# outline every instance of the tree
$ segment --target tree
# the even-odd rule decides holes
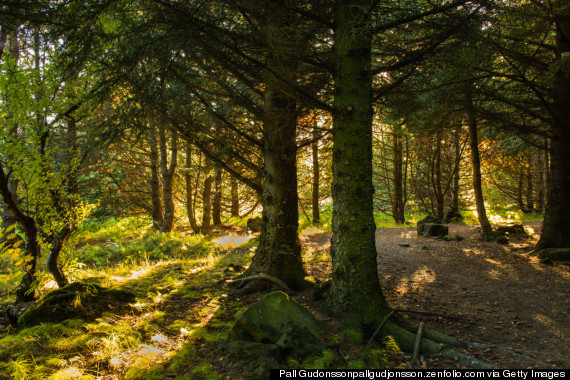
[[[556,47],[556,60],[553,65],[554,73],[553,77],[554,97],[552,108],[554,119],[552,125],[550,182],[549,180],[546,208],[544,218],[543,230],[536,248],[538,250],[546,248],[570,248],[570,221],[568,217],[570,210],[570,165],[568,158],[570,154],[570,99],[570,4],[564,1],[559,1],[552,4],[553,18],[556,25],[557,34]]]

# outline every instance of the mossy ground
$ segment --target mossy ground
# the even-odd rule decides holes
[[[152,230],[148,221],[137,219],[121,219],[88,224],[73,240],[74,250],[69,250],[64,258],[66,272],[72,281],[86,281],[107,288],[121,289],[135,294],[136,300],[127,308],[119,307],[106,310],[79,298],[72,306],[78,310],[74,318],[72,309],[67,311],[70,318],[55,323],[45,323],[21,329],[10,327],[7,320],[0,319],[0,378],[21,379],[184,379],[249,378],[261,363],[236,358],[224,353],[222,349],[237,314],[261,298],[265,294],[254,294],[238,298],[233,296],[226,280],[238,274],[232,268],[246,268],[255,252],[256,240],[241,228],[227,226],[214,231],[211,236],[194,235],[183,229],[167,234],[160,234]],[[328,320],[324,341],[327,348],[322,356],[314,358],[287,358],[282,365],[286,367],[305,368],[365,368],[399,364],[399,355],[377,345],[359,354],[365,342],[348,332],[340,334],[334,320]],[[306,248],[304,260],[313,281],[325,281],[330,263],[329,253],[315,246]],[[322,319],[328,318],[319,314],[320,304],[311,300],[311,294],[309,290],[294,296],[298,301],[306,305]],[[55,287],[46,277],[40,287],[41,296],[46,296]],[[323,232],[310,229],[306,234]]]

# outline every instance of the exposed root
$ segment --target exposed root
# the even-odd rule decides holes
[[[278,286],[284,290],[288,292],[293,292],[284,282],[277,278],[273,276],[266,274],[257,274],[251,276],[240,278],[230,280],[226,280],[227,283],[238,283],[241,287],[244,282],[251,281],[257,281],[261,280],[270,282]],[[247,294],[241,292],[248,288],[252,284],[249,284],[244,288],[237,290],[236,293]],[[255,292],[253,291],[247,291],[250,292]]]
[[[394,309],[395,311],[405,313],[417,314],[424,315],[433,316],[451,319],[455,319],[466,320],[466,318],[461,316],[453,315],[442,314],[433,312],[421,311],[412,310],[408,309],[404,309],[398,308],[399,309]]]

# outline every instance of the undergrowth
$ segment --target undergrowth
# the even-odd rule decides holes
[[[223,239],[191,234],[184,230],[163,234],[153,231],[149,220],[132,218],[88,222],[73,236],[72,245],[63,257],[64,269],[73,281],[88,281],[106,287],[120,288],[134,293],[137,299],[127,310],[93,311],[87,319],[68,319],[60,323],[46,323],[18,330],[12,327],[0,326],[0,379],[185,379],[220,379],[234,376],[219,372],[220,356],[217,348],[226,341],[236,315],[255,300],[229,297],[225,280],[236,275],[233,268],[245,268],[250,262],[257,244],[257,239],[249,235],[229,235]],[[386,349],[372,348],[353,358],[343,355],[342,350],[346,343],[363,346],[363,337],[349,331],[332,337],[322,355],[311,358],[289,358],[285,366],[309,368],[359,368],[385,366],[392,359]],[[327,251],[305,251],[305,261],[308,266],[321,264],[331,259]],[[240,376],[247,377],[252,369],[246,362],[240,370]],[[47,279],[42,282],[41,294],[53,289]],[[89,304],[78,302],[76,308],[91,308]],[[321,228],[314,233],[324,232]]]

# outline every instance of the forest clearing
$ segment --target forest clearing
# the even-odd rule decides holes
[[[324,314],[322,301],[314,301],[311,290],[291,293],[292,297],[305,306],[326,323],[323,355],[311,358],[290,357],[280,364],[270,357],[242,357],[224,349],[237,312],[259,300],[265,294],[233,295],[226,280],[238,274],[231,269],[246,266],[252,255],[251,235],[242,227],[223,226],[209,239],[184,241],[187,231],[175,231],[168,237],[145,236],[143,223],[122,221],[84,235],[88,240],[76,242],[80,255],[77,259],[85,264],[73,273],[75,280],[133,291],[137,301],[127,305],[102,306],[85,301],[69,302],[67,320],[39,325],[25,329],[9,328],[10,323],[3,312],[0,324],[8,329],[0,335],[2,378],[21,378],[86,379],[249,378],[265,360],[281,368],[412,368],[411,355],[400,352],[393,344],[375,343],[362,352],[367,340],[356,332],[343,332],[337,320]],[[470,355],[501,368],[568,368],[568,296],[570,273],[566,264],[546,265],[526,255],[538,232],[540,222],[526,222],[526,229],[533,232],[530,238],[515,238],[509,246],[478,240],[473,225],[451,224],[449,230],[466,238],[462,241],[442,241],[435,238],[418,236],[413,228],[381,228],[376,231],[380,278],[391,306],[412,312],[401,311],[414,323],[424,321],[428,327],[483,346],[466,350]],[[329,250],[331,234],[309,228],[302,238],[306,271],[320,282],[330,277],[331,264]],[[424,357],[418,368],[466,368],[462,363],[435,355]],[[122,259],[109,255],[107,264],[96,263],[93,254],[100,245],[110,250],[123,241]],[[137,249],[144,245],[154,244],[150,257],[141,257]],[[47,280],[44,291],[56,284]],[[409,247],[398,246],[402,242],[409,242]]]

